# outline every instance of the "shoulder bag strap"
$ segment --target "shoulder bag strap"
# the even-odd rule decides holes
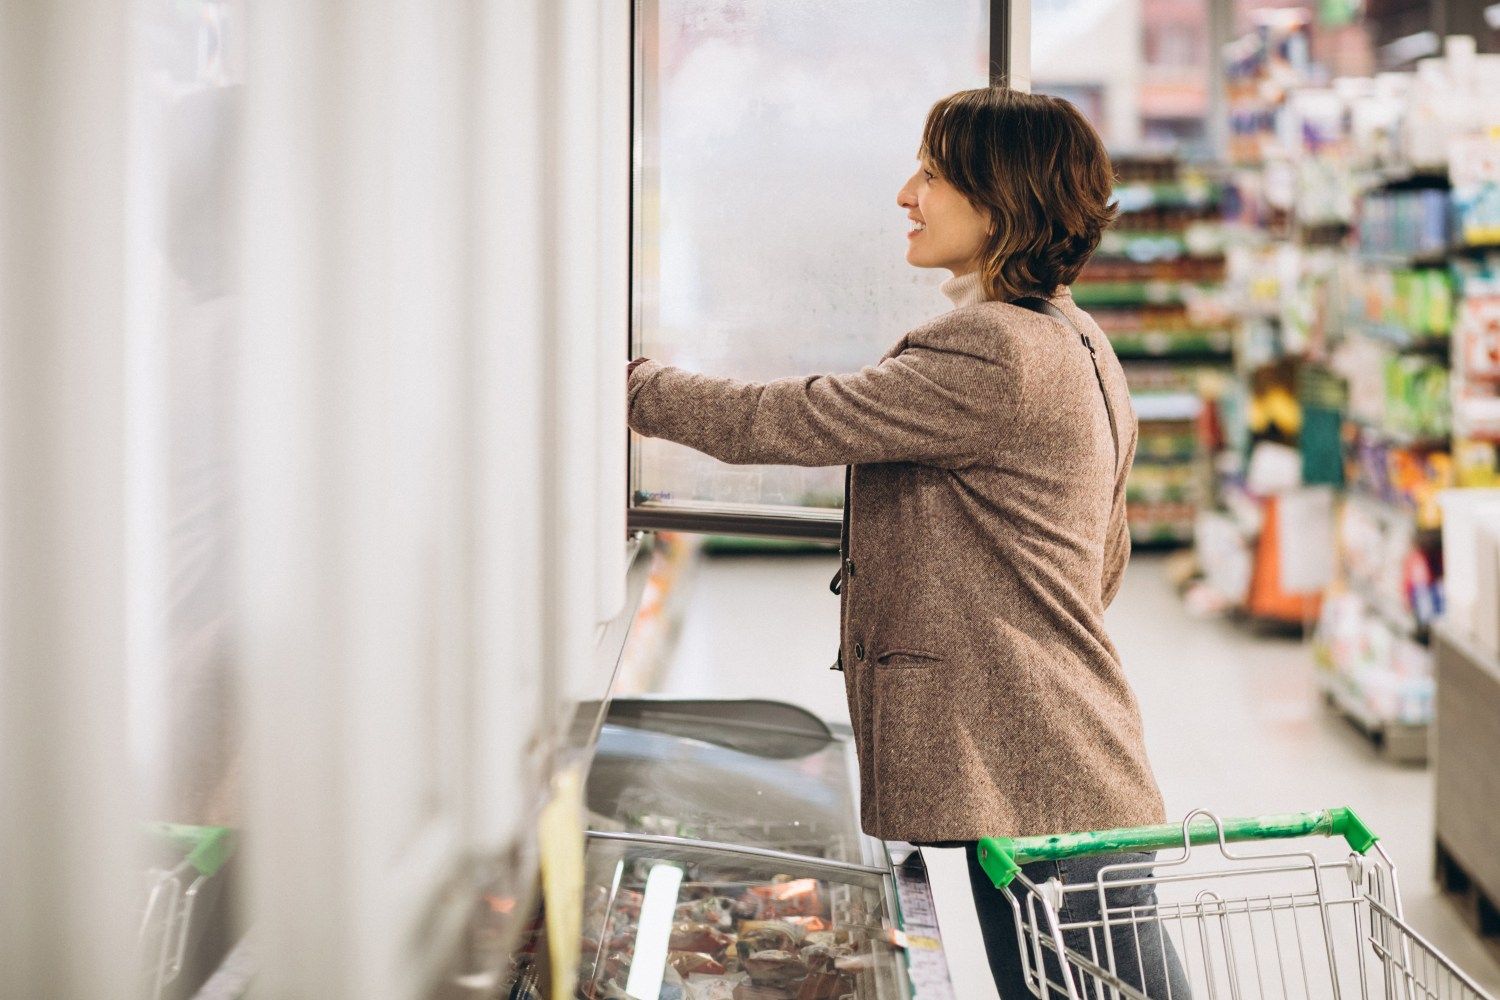
[[[1114,448],[1114,465],[1116,476],[1119,472],[1119,436],[1115,414],[1102,378],[1102,374],[1099,367],[1096,348],[1089,337],[1078,328],[1065,314],[1049,301],[1039,296],[1027,296],[1013,300],[1012,304],[1036,313],[1047,315],[1060,321],[1069,328],[1078,336],[1089,353],[1099,387],[1104,401]]]

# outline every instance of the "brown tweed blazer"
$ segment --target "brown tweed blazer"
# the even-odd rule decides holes
[[[641,434],[680,442],[732,464],[851,465],[846,511],[840,653],[860,766],[862,827],[887,840],[944,841],[1109,828],[1164,822],[1163,802],[1145,754],[1138,706],[1102,618],[1118,588],[1130,548],[1123,493],[1138,434],[1123,372],[1104,334],[1064,288],[1051,300],[1094,342],[1119,428],[1119,466],[1090,356],[1076,334],[1054,319],[1006,303],[987,301],[954,309],[910,331],[878,364],[853,373],[749,383],[695,374],[647,360],[631,372],[629,424]]]

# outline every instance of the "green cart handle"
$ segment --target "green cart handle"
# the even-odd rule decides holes
[[[215,826],[199,826],[157,822],[149,824],[150,833],[169,842],[176,848],[186,852],[186,859],[200,875],[211,876],[217,873],[233,854],[235,845],[231,828]]]
[[[1168,825],[1014,838],[981,838],[977,848],[980,864],[997,889],[1012,883],[1021,865],[1031,862],[1126,852],[1160,851],[1185,845],[1184,825]],[[1187,830],[1187,838],[1193,844],[1219,843],[1220,837],[1227,842],[1298,838],[1306,836],[1343,836],[1353,851],[1363,855],[1379,839],[1350,808],[1344,807],[1321,811],[1225,820],[1221,825],[1208,815],[1196,815]]]

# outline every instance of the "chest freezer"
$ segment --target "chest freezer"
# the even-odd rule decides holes
[[[952,991],[922,856],[908,845],[869,838],[859,828],[852,735],[794,706],[768,701],[634,699],[613,701],[601,731],[586,788],[588,823],[582,940],[556,946],[577,949],[578,996],[592,1000],[902,1000],[948,1000]],[[515,955],[507,996],[520,1000],[545,996],[536,941]]]

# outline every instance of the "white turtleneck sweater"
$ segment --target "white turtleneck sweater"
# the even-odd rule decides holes
[[[961,276],[951,277],[940,284],[940,290],[952,303],[955,309],[985,301],[984,291],[980,280],[980,272],[976,270]]]

